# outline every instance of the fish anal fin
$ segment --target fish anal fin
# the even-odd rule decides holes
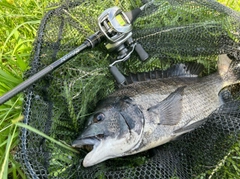
[[[173,92],[166,98],[162,101],[156,105],[149,108],[147,111],[154,114],[159,115],[160,119],[160,121],[159,125],[175,125],[181,120],[182,108],[182,98],[185,86],[177,88],[174,92]]]

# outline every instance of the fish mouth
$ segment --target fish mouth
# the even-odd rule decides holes
[[[83,138],[79,137],[79,138],[73,141],[72,146],[72,147],[77,148],[83,148],[88,150],[89,151],[90,151],[96,148],[100,143],[104,136],[102,135],[98,135],[96,136],[87,137]]]

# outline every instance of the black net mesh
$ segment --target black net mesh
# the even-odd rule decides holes
[[[20,150],[18,156],[25,172],[29,178],[105,178],[113,179],[118,178],[196,178],[215,168],[228,153],[232,146],[239,140],[240,122],[240,110],[239,105],[240,87],[236,85],[230,89],[234,99],[212,113],[204,125],[174,141],[145,152],[131,156],[109,160],[92,167],[84,168],[81,163],[87,152],[81,151],[77,154],[61,147],[50,141],[26,129],[22,129]],[[157,69],[164,70],[173,64],[187,61],[202,63],[205,67],[204,76],[216,71],[216,55],[226,53],[235,59],[240,60],[240,35],[240,14],[212,0],[155,0],[148,6],[134,23],[133,38],[139,42],[149,54],[150,58],[145,62],[141,62],[135,54],[126,62],[119,65],[119,69],[127,76],[131,73],[151,71]],[[85,117],[94,110],[97,102],[116,90],[115,82],[108,69],[108,64],[117,57],[105,49],[104,45],[100,44],[95,48],[82,52],[26,90],[24,108],[24,123],[25,123],[64,143],[71,144],[77,137],[83,127]],[[118,6],[126,12],[149,2],[144,0],[128,1],[110,1],[89,0],[85,1],[65,1],[57,8],[48,12],[42,20],[35,43],[31,61],[31,69],[26,73],[26,78],[31,76],[80,45],[89,36],[98,30],[97,21],[98,16],[106,9],[113,6]]]

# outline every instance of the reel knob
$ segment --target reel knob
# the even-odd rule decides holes
[[[125,76],[118,70],[116,66],[110,66],[110,71],[111,73],[114,77],[118,83],[119,84],[124,84],[126,80]]]

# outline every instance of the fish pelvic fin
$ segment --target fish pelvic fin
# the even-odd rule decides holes
[[[223,80],[223,84],[222,88],[224,88],[230,85],[236,84],[240,83],[240,60],[231,60],[228,56],[227,54],[221,54],[223,55],[219,55],[218,60],[218,70],[219,74]]]
[[[160,121],[159,125],[175,125],[181,120],[182,108],[182,97],[184,92],[184,88],[187,86],[183,86],[178,88],[173,92],[166,98],[163,101],[156,105],[151,107],[147,110],[150,113],[154,113],[154,114],[159,116],[160,117]]]
[[[199,121],[197,121],[193,123],[189,124],[189,123],[182,127],[174,131],[174,135],[175,134],[178,136],[191,131],[197,128],[206,122],[207,118],[205,118]]]

